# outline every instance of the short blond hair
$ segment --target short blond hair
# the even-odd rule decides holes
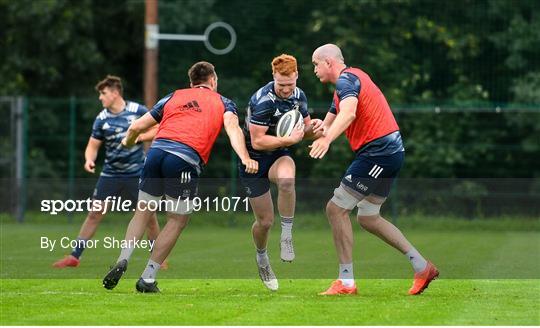
[[[284,75],[289,75],[294,73],[298,71],[297,66],[297,62],[296,58],[290,55],[286,54],[282,54],[276,57],[272,61],[272,70],[273,74],[278,73]]]

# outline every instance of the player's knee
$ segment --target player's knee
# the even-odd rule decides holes
[[[349,192],[345,189],[343,185],[340,186],[334,190],[334,194],[332,198],[327,206],[327,215],[329,210],[332,211],[336,211],[340,209],[347,212],[351,210],[356,206],[358,202],[358,198],[354,196]],[[330,206],[330,202],[337,208],[335,209]]]
[[[293,178],[283,178],[278,180],[278,188],[279,192],[288,193],[293,193],[295,190],[295,179]]]
[[[268,220],[266,221],[264,221],[260,222],[261,227],[265,230],[270,230],[273,224],[273,219],[272,221]]]
[[[358,208],[357,219],[362,226],[366,225],[367,226],[373,224],[379,217],[380,213],[380,209],[382,204],[376,204],[372,202],[367,199],[364,199],[357,204]]]
[[[379,215],[378,213],[377,215],[367,216],[363,216],[357,215],[357,220],[361,227],[368,231],[371,231],[376,224],[378,223]]]
[[[270,230],[273,224],[274,220],[273,216],[269,215],[260,215],[262,216],[257,216],[257,223],[259,227],[265,230]]]
[[[340,217],[344,215],[348,215],[348,210],[341,207],[337,205],[331,200],[327,203],[326,208],[326,213],[329,220],[333,218]]]
[[[328,201],[326,205],[326,209],[325,209],[327,217],[331,217],[334,214],[336,205],[331,201]]]
[[[173,220],[176,224],[179,229],[183,230],[187,225],[189,221],[189,217],[186,215],[174,213],[167,212],[167,219],[169,220]]]

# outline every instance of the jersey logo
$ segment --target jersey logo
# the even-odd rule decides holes
[[[280,113],[279,109],[276,109],[276,110],[273,115],[275,117],[280,116],[281,115],[281,111]]]
[[[181,111],[190,110],[197,112],[201,112],[202,111],[197,101],[195,100],[193,100],[180,107],[180,109]]]
[[[106,122],[105,122],[102,128],[103,129],[105,130],[110,128],[111,126]]]
[[[134,115],[129,115],[131,116],[127,116],[126,119],[129,125],[131,125],[136,118],[136,116]]]

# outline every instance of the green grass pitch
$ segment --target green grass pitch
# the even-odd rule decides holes
[[[540,291],[538,280],[464,280],[442,279],[435,282],[423,295],[416,297],[405,296],[410,282],[406,280],[360,279],[358,283],[360,294],[356,296],[322,297],[315,294],[329,285],[327,280],[281,280],[280,291],[273,293],[266,291],[256,279],[235,280],[229,279],[205,280],[161,279],[162,294],[156,295],[137,294],[134,290],[135,279],[125,279],[112,293],[99,287],[100,281],[95,279],[2,280],[2,324],[77,325],[306,325],[448,325],[539,325],[538,299]]]
[[[294,263],[278,262],[278,226],[271,235],[269,250],[274,269],[280,280],[280,291],[268,292],[258,279],[249,229],[246,225],[230,228],[193,223],[181,237],[170,259],[170,269],[159,273],[158,280],[162,293],[157,295],[137,294],[134,285],[148,258],[148,251],[136,250],[126,274],[115,290],[109,291],[101,288],[101,279],[118,254],[118,250],[99,248],[85,251],[81,267],[74,269],[54,270],[49,265],[70,250],[58,249],[52,252],[40,249],[39,237],[57,238],[64,236],[75,237],[79,227],[79,217],[75,223],[28,223],[20,225],[2,219],[0,247],[0,325],[412,325],[540,325],[540,232],[532,231],[475,229],[471,230],[455,229],[403,229],[409,239],[439,267],[442,275],[421,296],[407,296],[412,279],[411,267],[403,256],[374,237],[355,228],[355,274],[359,291],[357,296],[325,297],[316,294],[326,288],[336,275],[337,262],[329,228],[303,228],[299,222],[295,229],[296,259]],[[127,220],[104,222],[94,239],[102,239],[106,236],[122,237]]]

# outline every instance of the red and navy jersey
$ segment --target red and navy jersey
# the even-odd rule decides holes
[[[195,157],[193,152],[206,164],[209,158],[211,150],[223,126],[223,116],[225,112],[229,111],[237,115],[237,108],[234,102],[205,87],[197,87],[177,90],[159,101],[150,112],[153,118],[160,123],[159,128],[152,147],[162,149],[184,158],[184,156]]]
[[[360,151],[372,156],[379,156],[390,155],[400,151],[404,151],[404,149],[398,125],[383,94],[366,73],[357,68],[347,68],[341,72],[336,84],[336,88],[332,105],[329,111],[334,114],[339,113],[339,105],[341,101],[349,97],[354,97],[358,98],[358,102],[356,110],[356,118],[345,131],[345,134],[353,151]]]
[[[270,153],[267,151],[257,151],[252,148],[249,128],[249,124],[253,124],[262,126],[266,126],[269,128],[266,133],[268,135],[275,135],[276,131],[276,127],[279,120],[286,112],[293,110],[298,110],[304,119],[309,116],[307,98],[305,94],[300,88],[296,87],[290,97],[286,99],[280,98],[275,92],[274,85],[274,81],[271,81],[254,93],[250,99],[247,110],[247,114],[243,130],[247,147],[251,154],[260,153]]]

